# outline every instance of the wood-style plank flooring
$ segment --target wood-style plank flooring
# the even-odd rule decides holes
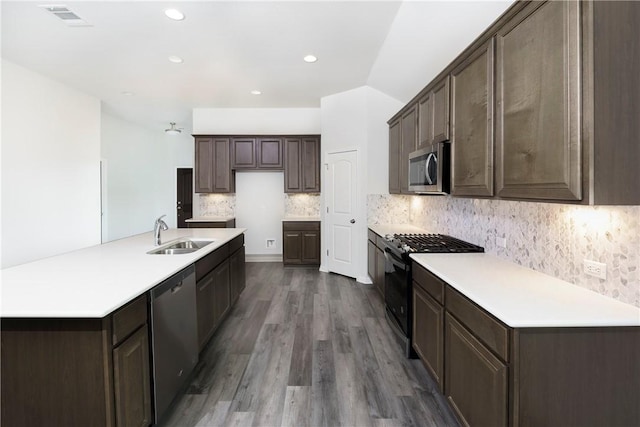
[[[247,263],[247,286],[237,303],[200,356],[200,361],[188,387],[175,401],[162,426],[356,426],[360,427],[405,426],[454,426],[458,425],[434,389],[434,385],[420,361],[406,359],[385,320],[382,299],[372,285],[363,285],[340,275],[319,272],[315,269],[286,268],[280,263]]]

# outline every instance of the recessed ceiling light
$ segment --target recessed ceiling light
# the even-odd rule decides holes
[[[305,62],[309,63],[313,63],[317,61],[319,59],[316,56],[312,55],[307,55],[303,58]]]
[[[167,17],[173,20],[179,21],[184,19],[185,15],[180,11],[176,9],[166,9],[164,12]]]
[[[183,62],[183,60],[182,58],[178,56],[172,55],[173,56],[169,56],[168,59],[170,62],[178,64]]]
[[[123,91],[122,90],[121,95],[126,96],[133,96],[134,94],[133,92],[127,91]]]
[[[250,93],[253,95],[260,95],[263,93],[259,90],[252,90]]]

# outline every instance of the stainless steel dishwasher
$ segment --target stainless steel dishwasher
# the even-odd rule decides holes
[[[169,406],[198,361],[198,351],[196,305],[195,266],[191,265],[152,289],[151,294],[152,355],[155,423],[158,424]]]

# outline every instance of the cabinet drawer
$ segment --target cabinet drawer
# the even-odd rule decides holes
[[[196,273],[196,281],[201,280],[206,274],[212,270],[223,261],[230,256],[229,248],[229,244],[227,243],[204,257],[197,261],[195,265]]]
[[[467,327],[471,332],[500,357],[505,361],[509,362],[509,328],[504,325],[492,317],[483,310],[475,305],[465,297],[447,285],[446,290],[446,309]]]
[[[413,262],[413,279],[416,284],[442,305],[444,305],[444,290],[445,286],[443,282],[424,268],[415,262]]]
[[[313,230],[320,231],[320,221],[283,221],[283,231],[296,231]]]
[[[376,245],[379,249],[384,250],[385,246],[384,241],[385,241],[383,237],[376,235]]]
[[[376,239],[377,235],[376,233],[369,229],[368,232],[368,240],[369,240],[375,244],[376,243]]]
[[[229,243],[229,253],[232,254],[234,253],[244,245],[244,234],[241,234],[235,238],[231,241]]]
[[[118,344],[141,326],[147,322],[147,295],[144,294],[124,307],[115,312],[112,317],[112,338],[114,347]]]

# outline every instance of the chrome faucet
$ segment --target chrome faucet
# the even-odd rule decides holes
[[[165,231],[169,229],[169,228],[166,223],[161,219],[167,215],[163,215],[156,219],[154,227],[154,244],[157,246],[161,245],[161,231]]]

